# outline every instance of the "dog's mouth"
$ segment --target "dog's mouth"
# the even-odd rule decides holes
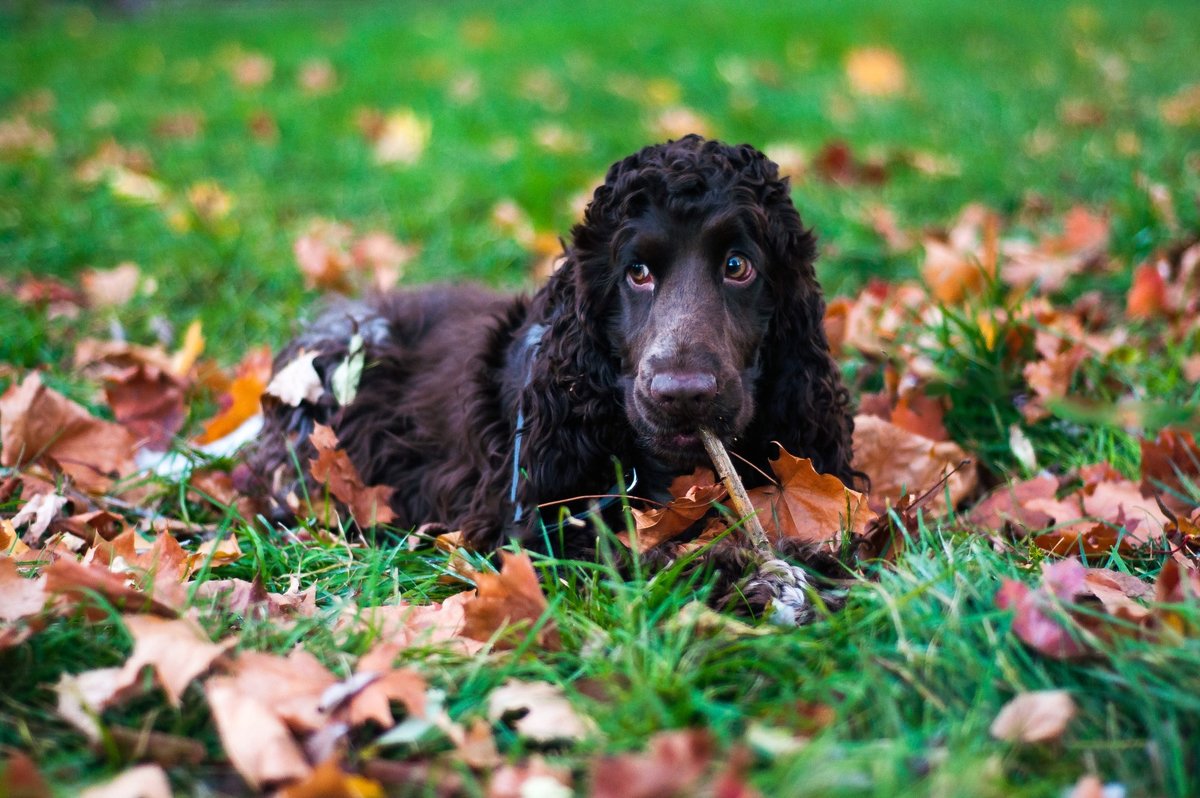
[[[728,414],[718,411],[707,417],[677,418],[657,411],[649,400],[633,391],[629,417],[643,447],[660,459],[679,466],[690,467],[707,463],[707,455],[699,431],[701,427],[708,428],[727,443],[739,432],[736,414]]]

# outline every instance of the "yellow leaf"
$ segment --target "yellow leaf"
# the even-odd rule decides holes
[[[173,355],[170,372],[178,377],[183,377],[191,370],[199,356],[205,348],[205,340],[202,333],[201,321],[197,320],[191,323],[185,333],[183,344]]]
[[[906,87],[907,79],[905,67],[899,55],[890,49],[882,47],[855,48],[848,54],[845,61],[845,71],[851,87],[855,93],[866,96],[879,97],[889,97],[902,93]]]

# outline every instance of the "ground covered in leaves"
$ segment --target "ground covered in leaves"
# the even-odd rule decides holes
[[[753,19],[720,2],[657,9],[616,2],[590,15],[549,1],[512,7],[380,7],[172,6],[117,18],[84,6],[4,12],[0,78],[0,756],[0,795],[457,795],[1190,795],[1199,792],[1200,430],[1200,87],[1189,68],[1200,11],[1170,4],[966,7],[935,2],[765,9]],[[855,454],[873,489],[858,495],[784,452],[775,465],[779,486],[751,498],[770,535],[822,544],[845,560],[846,607],[797,630],[715,613],[705,606],[711,586],[684,568],[622,576],[617,552],[672,538],[727,500],[709,474],[683,482],[669,507],[631,506],[626,528],[605,533],[598,561],[579,563],[509,551],[498,566],[447,537],[388,527],[378,512],[388,487],[363,485],[327,431],[316,441],[329,495],[301,498],[308,520],[285,530],[256,517],[236,491],[236,447],[252,435],[260,400],[295,402],[314,389],[301,364],[271,381],[270,356],[317,293],[468,277],[529,286],[551,270],[559,241],[604,166],[644,143],[692,131],[763,145],[793,177],[797,206],[823,237],[821,275],[831,295],[826,326],[859,406]],[[740,529],[726,507],[691,549]],[[384,522],[369,542],[343,533],[352,515]]]

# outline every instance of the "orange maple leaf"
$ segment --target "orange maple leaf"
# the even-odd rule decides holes
[[[464,605],[465,621],[461,634],[465,637],[482,641],[490,640],[497,631],[518,623],[527,629],[541,618],[548,606],[528,554],[501,552],[502,564],[500,574],[481,572],[476,575],[477,594]],[[546,649],[558,649],[561,644],[556,625],[551,621],[543,626],[538,634],[538,642]],[[516,643],[511,635],[498,639],[496,647],[511,647]]]
[[[837,540],[844,529],[860,535],[876,514],[868,508],[866,495],[848,488],[835,476],[815,472],[811,459],[794,457],[780,447],[779,457],[770,461],[772,469],[780,481],[780,485],[750,490],[749,495],[766,532],[777,540],[787,538],[813,543],[831,543]]]
[[[728,494],[723,482],[718,482],[710,469],[698,469],[693,474],[677,477],[668,489],[673,498],[666,506],[646,511],[633,509],[636,528],[636,541],[631,541],[628,531],[619,533],[618,538],[627,546],[643,552],[684,532],[704,516],[714,502],[719,501]]]
[[[199,443],[206,444],[220,439],[237,429],[240,425],[260,411],[260,399],[271,379],[272,361],[270,348],[264,346],[251,351],[240,363],[226,395],[221,397],[222,411],[205,423],[203,432],[198,439]]]

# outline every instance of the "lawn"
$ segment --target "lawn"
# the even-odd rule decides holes
[[[386,233],[404,284],[470,279],[520,291],[534,288],[606,166],[643,145],[691,131],[764,147],[792,176],[796,206],[821,237],[819,272],[836,319],[859,319],[838,348],[853,394],[899,425],[898,406],[917,396],[938,408],[933,438],[978,461],[980,479],[955,510],[895,513],[900,552],[854,563],[847,607],[795,631],[690,622],[683,607],[709,588],[680,571],[622,579],[612,561],[573,563],[533,556],[548,606],[537,628],[558,630],[559,647],[526,628],[511,651],[407,644],[392,659],[444,696],[449,720],[496,747],[484,757],[441,727],[404,740],[368,722],[339,739],[338,791],[292,794],[505,795],[499,775],[518,781],[543,766],[539,795],[621,794],[659,773],[698,774],[640,794],[787,795],[1063,795],[1087,775],[1133,796],[1200,794],[1200,664],[1196,431],[1200,426],[1200,279],[1192,246],[1200,232],[1200,96],[1194,64],[1200,5],[1170,2],[961,4],[947,1],[760,4],[532,1],[523,3],[153,3],[127,16],[102,5],[17,4],[0,11],[0,384],[14,387],[36,368],[47,384],[103,419],[122,421],[95,368],[77,362],[81,342],[119,340],[189,355],[179,376],[186,414],[175,447],[185,451],[220,407],[234,368],[259,346],[281,347],[331,277],[306,277],[293,245]],[[443,601],[467,587],[448,553],[393,529],[378,546],[348,546],[316,524],[284,531],[241,513],[196,477],[155,477],[118,502],[111,484],[75,500],[73,512],[106,508],[131,528],[167,518],[189,556],[205,541],[237,540],[238,557],[210,548],[188,561],[184,597],[206,640],[233,640],[225,661],[304,650],[339,681],[390,635],[362,609]],[[212,702],[224,673],[183,684],[175,702],[144,673],[139,694],[102,711],[94,740],[62,716],[54,686],[66,675],[125,664],[140,633],[127,601],[96,587],[69,591],[35,614],[0,608],[0,761],[27,753],[55,795],[71,795],[146,761],[164,765],[178,794],[253,795]],[[0,468],[0,594],[9,600],[42,569],[68,513],[19,544],[9,519],[49,484]],[[586,730],[551,743],[487,712],[490,697],[510,678],[559,686]],[[989,729],[1013,696],[1050,689],[1068,691],[1076,711],[1065,728],[1038,742],[1006,740]],[[1151,540],[1094,497],[1168,484],[1166,532]],[[1013,500],[1007,521],[983,524],[974,503],[992,486],[1041,477],[1052,485],[1040,504]],[[251,610],[202,587],[219,580],[257,580],[274,595],[313,590],[303,611],[284,610],[255,594]],[[136,285],[118,299],[96,299],[96,276],[135,263]],[[1093,589],[1073,564],[1135,577],[1151,591]],[[1008,600],[1020,587],[1035,589],[1043,616]],[[1074,586],[1047,597],[1042,567]],[[1064,504],[1097,524],[1086,541]],[[205,342],[201,356],[185,335],[196,321]],[[218,457],[203,472],[228,473],[234,461]],[[145,554],[146,535],[124,557]],[[1043,271],[1022,279],[1019,262]]]

